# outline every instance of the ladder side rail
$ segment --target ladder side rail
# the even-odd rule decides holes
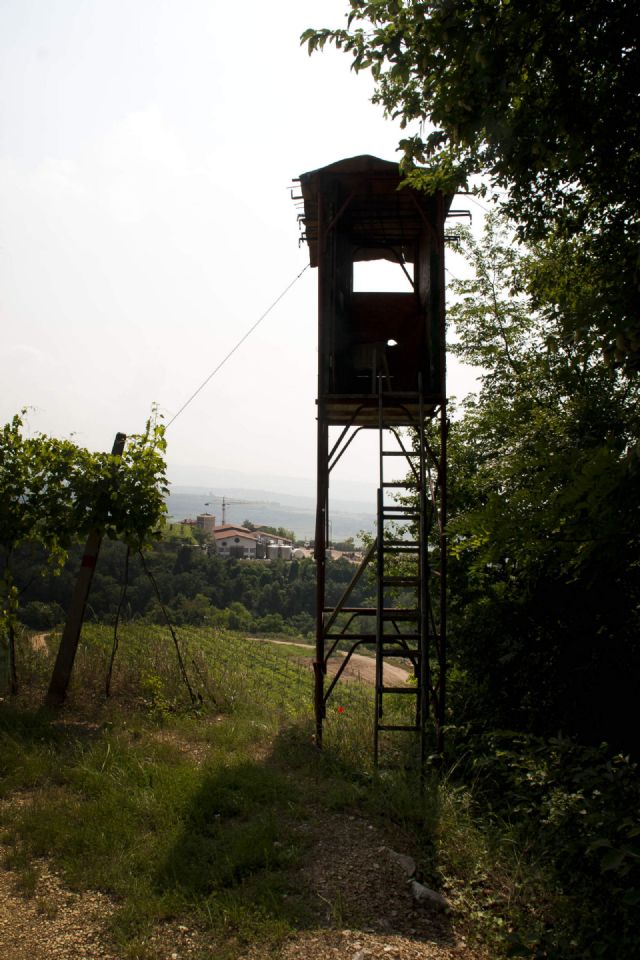
[[[384,480],[384,430],[382,384],[382,378],[378,379],[378,421],[379,487],[377,493],[377,538],[378,546],[376,558],[376,605],[375,688],[374,743],[374,766],[377,767],[379,762],[379,727],[383,714],[382,696],[383,676],[383,650],[382,646],[384,631],[384,593],[383,582],[385,557],[384,552],[384,489],[382,485]]]

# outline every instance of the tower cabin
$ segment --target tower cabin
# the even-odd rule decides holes
[[[328,425],[379,426],[381,409],[387,425],[411,425],[431,414],[445,399],[444,267],[444,221],[452,199],[440,193],[428,196],[402,184],[398,164],[366,155],[342,160],[300,176],[304,210],[304,237],[309,245],[311,267],[318,267],[318,339],[319,361],[318,386],[319,417]],[[354,264],[360,261],[390,260],[404,274],[405,292],[370,292],[354,290]]]

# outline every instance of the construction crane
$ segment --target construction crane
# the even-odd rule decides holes
[[[240,499],[229,498],[225,496],[221,496],[210,493],[211,500],[203,504],[206,506],[217,506],[218,503],[221,503],[222,509],[222,524],[224,525],[226,521],[226,510],[228,505],[259,505],[280,506],[279,503],[271,501],[255,501]]]

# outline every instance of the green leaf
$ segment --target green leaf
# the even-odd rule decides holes
[[[625,850],[612,849],[607,851],[601,859],[600,866],[603,873],[611,870],[617,870],[622,864],[626,858],[627,854]]]

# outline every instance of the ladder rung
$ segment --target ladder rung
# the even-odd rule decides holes
[[[411,482],[403,481],[391,481],[389,482],[384,482],[381,484],[381,488],[386,489],[398,488],[405,489],[415,489],[415,484]]]
[[[382,687],[381,690],[382,693],[400,694],[407,695],[417,695],[419,691],[417,686],[413,687]]]
[[[419,611],[405,608],[384,608],[382,615],[382,619],[385,621],[399,621],[403,620],[417,622],[420,616]]]
[[[419,611],[408,608],[400,608],[384,607],[382,613],[382,620],[387,621],[401,620],[416,621],[419,619]],[[375,616],[378,612],[376,607],[342,607],[339,612],[344,613],[366,616]],[[325,607],[323,612],[328,613],[334,613],[335,607]],[[349,635],[344,635],[348,638]]]
[[[389,539],[391,540],[383,541],[383,545],[384,549],[388,549],[390,547],[397,547],[409,550],[418,550],[420,546],[419,541],[399,540]]]
[[[391,658],[406,659],[419,658],[421,654],[419,649],[415,648],[408,648],[397,647],[385,648],[383,645],[381,654],[382,658]],[[349,634],[325,634],[324,639],[331,642],[340,640],[349,641],[356,641],[374,644],[377,639],[375,634],[371,633],[367,634],[363,633],[351,633]],[[406,639],[410,639],[415,640],[419,639],[419,634],[406,635]]]
[[[386,577],[383,577],[383,584],[389,586],[418,586],[420,583],[420,579],[414,576],[410,577],[394,576],[390,576]]]

